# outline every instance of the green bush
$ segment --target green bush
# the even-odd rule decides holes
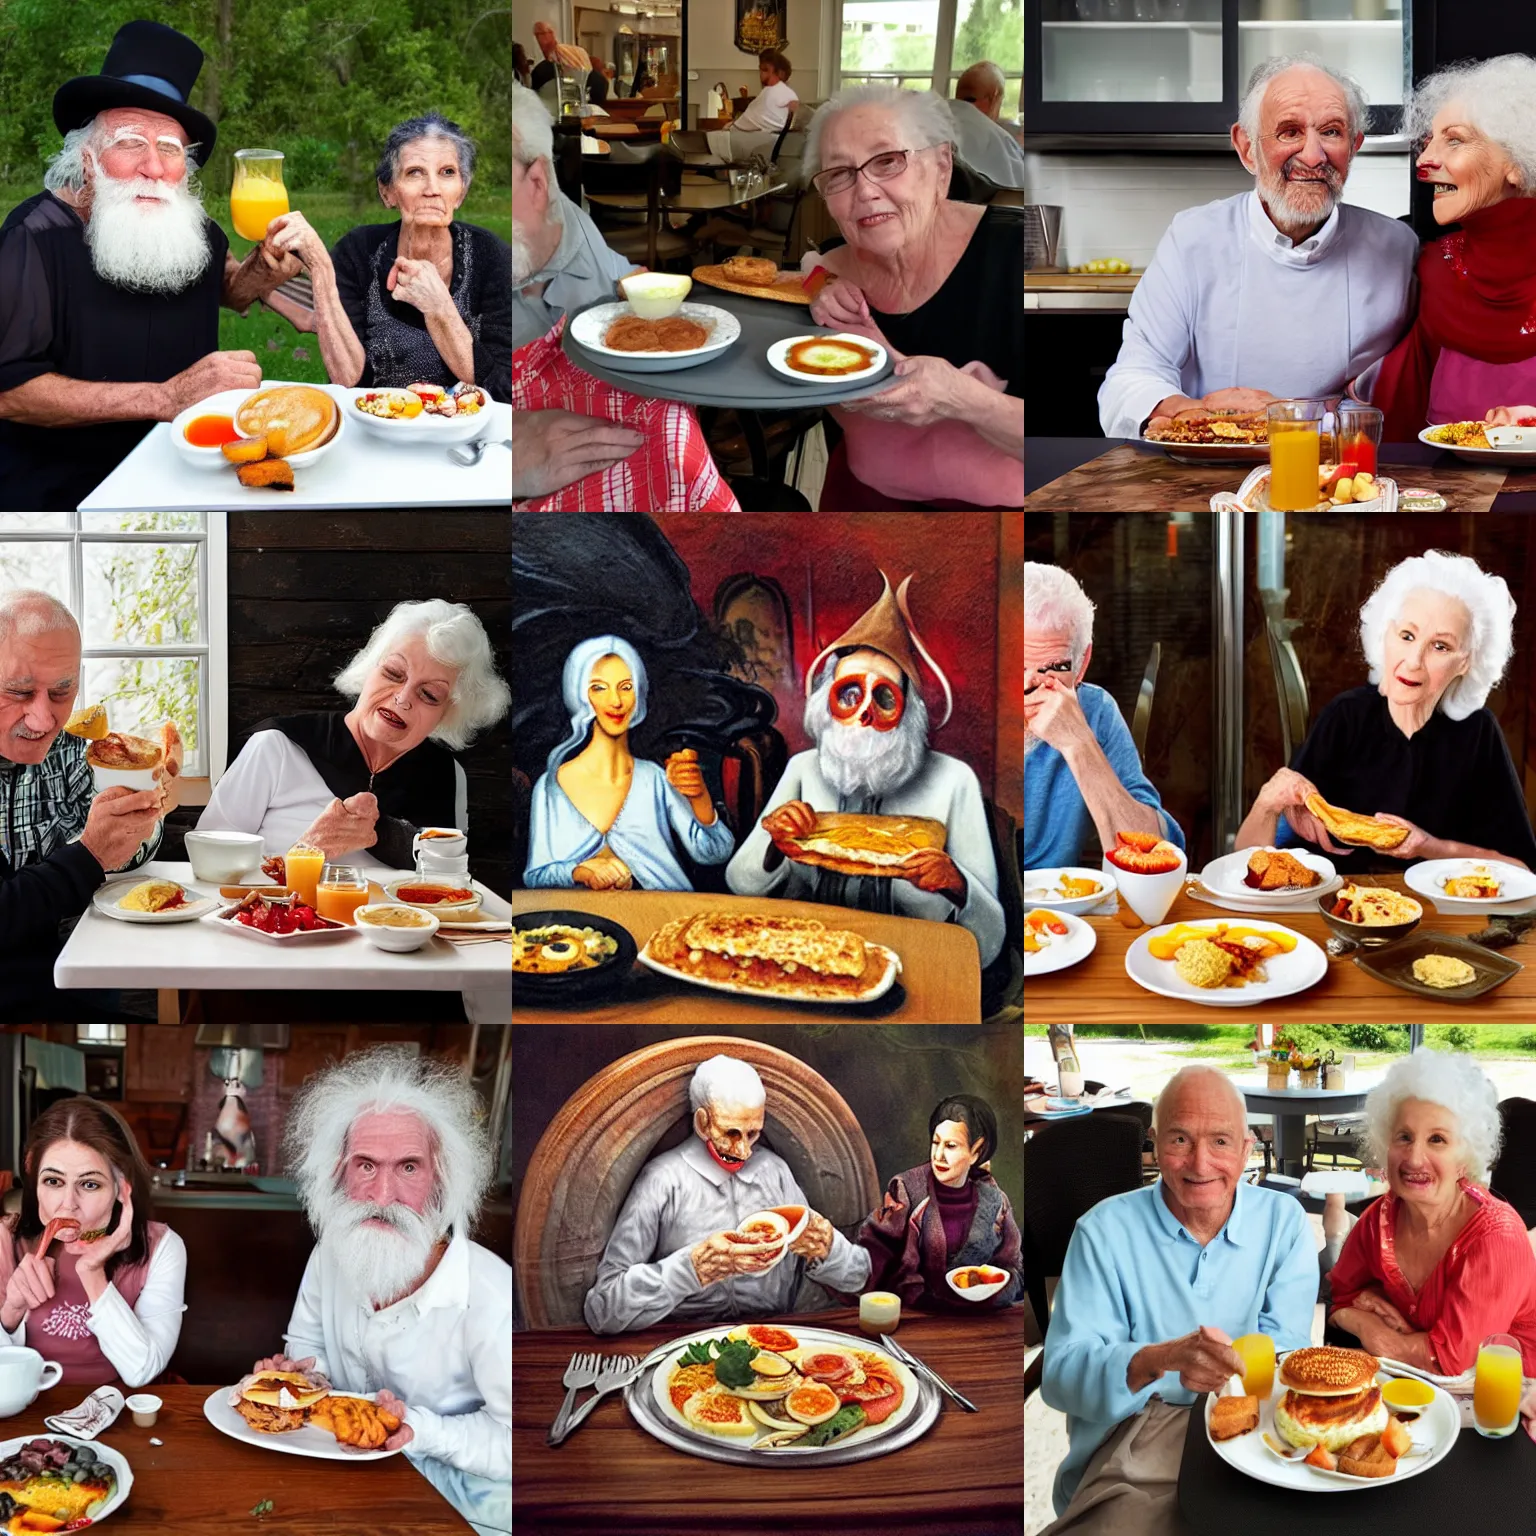
[[[1446,1028],[1445,1039],[1453,1051],[1470,1051],[1476,1043],[1476,1032],[1474,1028],[1463,1025],[1453,1025]]]
[[[1536,1051],[1536,1032],[1528,1032],[1519,1037],[1518,1044],[1523,1050]]]
[[[343,186],[339,151],[335,146],[313,135],[302,135],[284,142],[284,181],[293,195],[320,190],[340,190]]]
[[[1354,1024],[1343,1026],[1343,1037],[1349,1048],[1355,1051],[1407,1052],[1408,1044],[1407,1026],[1390,1026],[1374,1024]]]

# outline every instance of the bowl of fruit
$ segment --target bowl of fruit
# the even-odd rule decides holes
[[[1176,844],[1153,833],[1137,831],[1118,831],[1116,835],[1116,846],[1104,854],[1103,868],[1114,877],[1121,897],[1146,926],[1160,925],[1182,887],[1187,871],[1187,856]]]

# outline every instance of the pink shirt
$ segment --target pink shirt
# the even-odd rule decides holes
[[[1482,420],[1490,409],[1499,406],[1536,403],[1536,357],[1508,363],[1484,362],[1450,348],[1443,348],[1437,358],[1431,380],[1427,424]]]

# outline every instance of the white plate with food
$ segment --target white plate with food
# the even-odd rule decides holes
[[[92,906],[105,916],[131,923],[171,923],[195,920],[215,910],[219,905],[218,899],[162,877],[130,876],[107,883],[97,889],[92,898]]]
[[[1536,896],[1536,873],[1502,861],[1455,858],[1426,860],[1407,866],[1403,881],[1412,891],[1433,901],[1443,911],[1447,902],[1456,904],[1455,910],[1468,911],[1499,907],[1506,903],[1527,901]]]
[[[126,1457],[108,1444],[52,1433],[8,1439],[0,1444],[0,1530],[82,1529],[101,1522],[126,1502],[133,1485],[133,1475]],[[57,1525],[40,1521],[33,1525],[16,1527],[12,1522],[26,1510],[64,1523]]]
[[[1176,422],[1163,429],[1163,435],[1145,435],[1137,440],[1141,446],[1156,449],[1178,462],[1266,464],[1268,460],[1267,417],[1264,412],[1232,412],[1228,411],[1200,423]]]
[[[347,394],[345,415],[374,437],[410,447],[434,447],[467,441],[487,429],[492,418],[490,394],[484,388],[462,380],[451,389],[426,381],[417,381],[406,387],[354,387]]]
[[[354,935],[357,931],[353,926],[323,917],[303,903],[264,900],[254,892],[245,898],[207,915],[203,920],[229,931],[267,942],[308,944]]]
[[[1116,889],[1115,878],[1105,871],[1073,866],[1027,870],[1024,875],[1024,900],[1028,906],[1045,908],[1076,915],[1088,911],[1105,901]]]
[[[1210,892],[1246,904],[1255,903],[1254,911],[1270,905],[1294,906],[1311,904],[1319,896],[1330,893],[1342,883],[1332,863],[1324,856],[1300,849],[1246,848],[1209,861],[1198,877]]]
[[[786,337],[772,344],[767,350],[766,361],[775,372],[797,383],[825,387],[834,387],[872,378],[884,368],[887,357],[885,348],[863,336],[846,333]]]
[[[1238,1007],[1269,1003],[1304,991],[1320,982],[1327,973],[1327,958],[1322,948],[1307,936],[1275,923],[1259,920],[1215,920],[1161,925],[1137,936],[1126,953],[1125,968],[1132,980],[1150,992],[1179,1001],[1215,1007]]]
[[[1241,1473],[1277,1487],[1312,1493],[1338,1493],[1384,1487],[1426,1471],[1451,1452],[1460,1429],[1460,1416],[1454,1400],[1443,1390],[1417,1378],[1396,1378],[1361,1350],[1297,1350],[1279,1358],[1270,1396],[1257,1404],[1257,1424],[1221,1439],[1211,1430],[1218,1404],[1233,1394],[1208,1395],[1203,1409],[1208,1439],[1218,1456]],[[1293,1395],[1284,1379],[1286,1363],[1302,1358],[1336,1362],[1341,1380],[1347,1374],[1351,1356],[1363,1356],[1358,1368],[1359,1388]],[[1306,1431],[1312,1412],[1330,1417],[1333,1426],[1324,1431],[1322,1448],[1309,1450],[1315,1462],[1282,1454],[1304,1449],[1309,1438]],[[1425,1404],[1395,1410],[1390,1401],[1399,1390],[1412,1397],[1434,1394]],[[1351,1398],[1358,1399],[1355,1418],[1339,1426],[1340,1402]],[[1221,1413],[1234,1415],[1234,1426],[1252,1420],[1229,1408]],[[1341,1464],[1365,1468],[1364,1475],[1342,1471]],[[1389,1386],[1395,1381],[1415,1383],[1409,1388]],[[1287,1429],[1277,1428],[1276,1409]],[[1410,1418],[1397,1418],[1399,1412],[1415,1414]],[[1321,1406],[1309,1411],[1308,1400]]]
[[[1096,931],[1080,917],[1060,910],[1043,908],[1025,913],[1024,972],[1026,978],[1051,974],[1079,963],[1094,950],[1097,940]]]
[[[479,910],[482,898],[471,882],[432,876],[407,875],[387,881],[383,887],[389,902],[418,908],[440,918],[468,918]]]
[[[1459,422],[1433,425],[1420,431],[1418,435],[1419,440],[1431,447],[1451,453],[1466,462],[1529,468],[1536,467],[1536,446],[1529,433],[1525,434],[1525,442],[1518,446],[1493,447],[1485,436],[1486,422]]]
[[[290,1454],[341,1461],[373,1461],[399,1454],[399,1450],[367,1449],[340,1441],[333,1430],[316,1421],[316,1414],[328,1423],[342,1423],[344,1433],[352,1434],[356,1431],[346,1426],[349,1419],[356,1420],[357,1410],[342,1409],[343,1418],[337,1420],[333,1398],[374,1403],[378,1394],[339,1393],[333,1391],[305,1393],[291,1400],[301,1405],[298,1409],[280,1409],[266,1416],[254,1411],[251,1416],[274,1425],[272,1430],[257,1429],[230,1400],[242,1388],[260,1390],[260,1377],[229,1387],[219,1387],[206,1398],[202,1409],[208,1422],[223,1433],[246,1444]],[[276,1427],[297,1421],[297,1427],[287,1428]]]
[[[1007,1272],[993,1265],[984,1264],[958,1267],[946,1272],[946,1281],[953,1292],[964,1300],[978,1303],[989,1299],[1000,1291],[1008,1284],[1010,1277]]]
[[[626,1404],[641,1427],[676,1449],[705,1458],[750,1465],[781,1461],[816,1465],[852,1461],[898,1449],[926,1432],[938,1414],[938,1395],[900,1360],[866,1339],[822,1328],[745,1324],[729,1329],[722,1324],[678,1337],[656,1352],[659,1357],[625,1392]]]
[[[643,320],[626,301],[596,304],[578,313],[569,323],[572,339],[608,366],[626,372],[664,372],[696,366],[721,354],[740,337],[740,322],[734,314],[715,305],[685,302],[677,314],[659,321]],[[692,329],[683,328],[677,322],[688,322]]]

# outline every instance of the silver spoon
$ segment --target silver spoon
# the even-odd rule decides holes
[[[447,451],[448,457],[454,462],[464,467],[473,467],[480,461],[490,443],[490,438],[482,438],[464,446],[451,447]],[[500,444],[509,449],[513,446],[508,438]]]

